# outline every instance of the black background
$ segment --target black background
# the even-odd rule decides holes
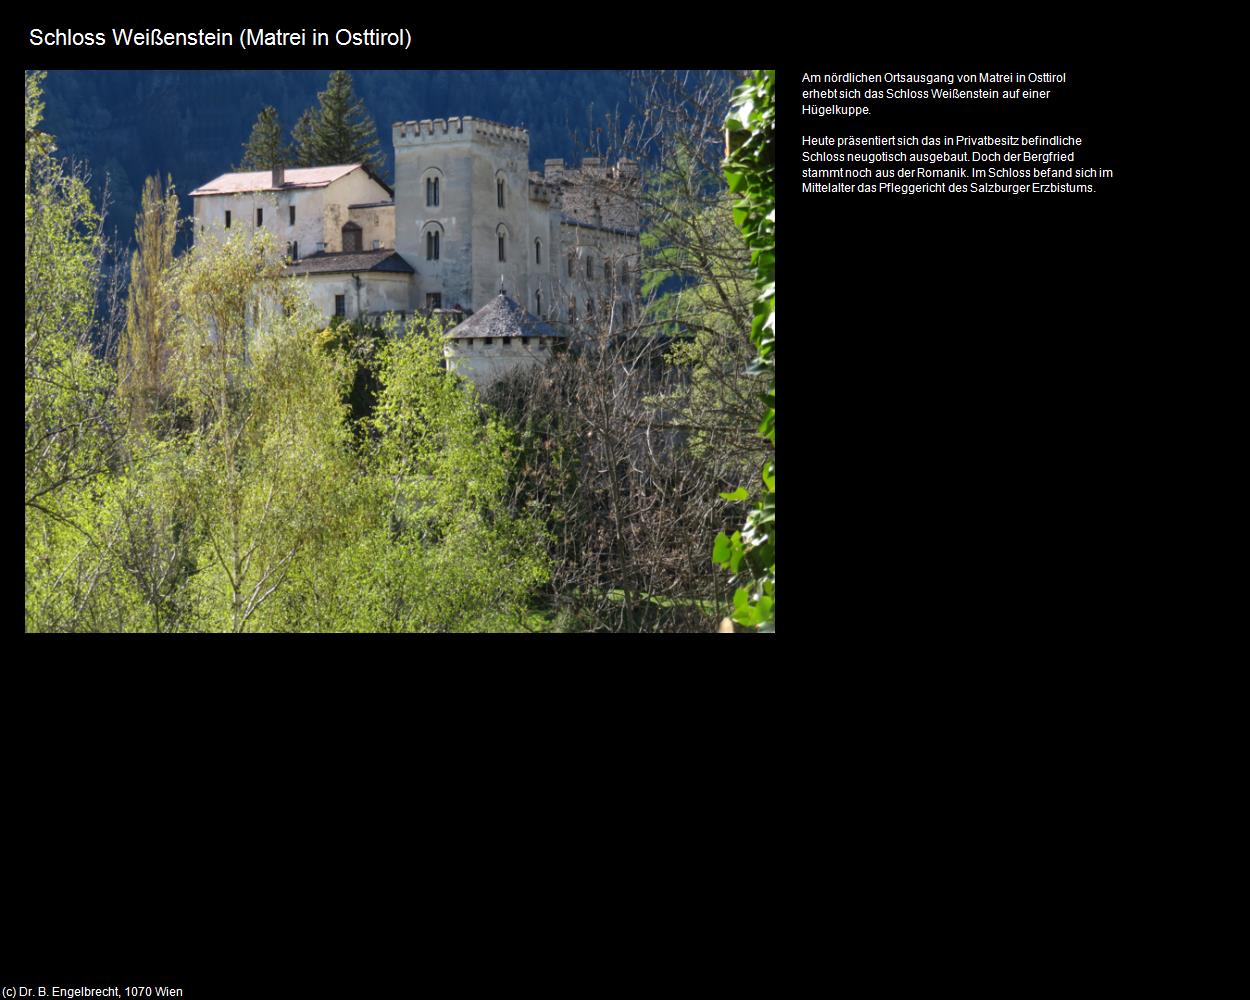
[[[854,563],[857,576],[845,598],[872,607],[969,586],[977,601],[1001,601],[1002,581],[1033,565],[1036,576],[1049,575],[1056,551],[1114,514],[1117,479],[1140,445],[1125,421],[1137,404],[1140,315],[1155,294],[1140,265],[1157,205],[1145,213],[1141,196],[1156,171],[1148,156],[1130,151],[1143,101],[1138,43],[1122,22],[1036,13],[937,15],[923,22],[904,10],[818,12],[794,6],[724,21],[703,10],[631,16],[609,30],[566,18],[540,19],[511,31],[499,26],[465,35],[382,10],[352,26],[412,27],[414,50],[240,49],[23,49],[22,62],[39,67],[203,66],[418,69],[424,66],[605,68],[770,65],[777,67],[777,183],[781,228],[781,323],[787,331],[782,373],[783,483],[794,477],[786,505],[807,559],[792,595],[812,622],[824,618],[825,576],[838,563]],[[1116,175],[1092,195],[801,195],[801,134],[839,132],[1081,135],[1077,164],[1111,167]],[[876,102],[871,119],[800,118],[803,72],[1046,71],[1068,74],[1046,102]],[[118,23],[166,28],[327,27],[354,22],[318,15],[234,21],[214,13],[192,22],[133,16]],[[107,29],[76,17],[41,26]],[[1078,504],[1086,513],[1080,525],[1070,515]]]
[[[1094,25],[1056,8],[1052,27],[952,10],[947,21],[916,23],[904,10],[884,7],[851,21],[844,10],[793,7],[733,16],[721,10],[623,12],[629,26],[606,37],[589,26],[555,27],[537,10],[530,25],[496,26],[485,14],[478,32],[439,27],[411,54],[370,53],[354,58],[309,51],[248,56],[218,51],[19,51],[22,64],[36,68],[224,65],[418,69],[423,65],[587,67],[774,65],[778,72],[778,199],[781,218],[781,322],[787,332],[782,387],[783,485],[792,625],[797,640],[765,666],[795,679],[794,700],[813,704],[817,686],[807,674],[885,666],[900,686],[908,673],[975,661],[1010,668],[1055,648],[1056,638],[1099,620],[1112,576],[1110,566],[1132,525],[1129,496],[1139,476],[1150,394],[1141,359],[1150,342],[1144,319],[1156,294],[1143,267],[1153,220],[1168,209],[1143,197],[1158,170],[1140,144],[1138,47],[1119,24]],[[1112,167],[1117,175],[1094,195],[802,196],[799,137],[808,129],[831,133],[847,119],[800,119],[802,72],[1064,71],[1069,80],[1048,104],[897,104],[869,126],[884,132],[1073,134],[1085,137],[1077,162]],[[213,947],[171,970],[183,983],[225,985],[240,953]],[[374,970],[407,981],[410,941],[381,956]],[[352,959],[323,952],[299,965],[271,964],[314,984],[322,961]],[[729,665],[719,656],[683,658],[682,669],[760,667],[758,658]],[[361,24],[415,24],[420,18],[378,13]],[[727,879],[739,879],[758,861],[747,851]],[[130,24],[177,28],[173,18],[136,18]],[[71,15],[41,25],[93,29]],[[105,968],[135,968],[120,950]],[[187,924],[211,919],[187,902]],[[473,963],[490,959],[490,940],[483,939]],[[187,996],[229,995],[205,985]],[[215,15],[200,26],[235,28]],[[941,706],[940,684],[929,701]]]

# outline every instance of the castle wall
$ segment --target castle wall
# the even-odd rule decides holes
[[[302,277],[314,305],[327,317],[335,315],[335,297],[344,295],[347,318],[391,312],[410,313],[436,306],[474,311],[490,303],[502,287],[529,312],[563,326],[569,333],[620,329],[638,314],[639,211],[635,193],[640,180],[637,165],[624,161],[612,168],[592,158],[567,169],[561,160],[548,160],[543,174],[529,172],[529,137],[525,130],[467,117],[395,123],[394,127],[395,178],[393,204],[384,205],[388,193],[362,170],[352,171],[326,187],[196,197],[195,213],[199,226],[223,229],[225,209],[233,211],[233,227],[254,228],[256,207],[264,208],[264,225],[280,242],[298,241],[301,257],[315,253],[319,241],[329,253],[343,251],[342,226],[349,221],[361,227],[361,248],[394,247],[417,273],[310,274]],[[483,387],[517,366],[544,363],[553,348],[535,341],[486,344],[479,339],[448,341],[448,363]],[[438,204],[427,204],[427,180],[438,179]],[[432,259],[428,233],[438,233],[438,259]],[[296,205],[296,225],[289,225],[289,205]],[[504,233],[504,261],[499,259],[499,234]],[[504,185],[503,205],[499,205],[498,184]]]
[[[482,337],[471,340],[459,339],[448,341],[445,350],[449,368],[469,378],[482,390],[498,379],[522,367],[531,367],[546,364],[554,347],[551,342],[540,343],[540,338],[529,338],[529,344],[522,344],[522,338],[512,338],[509,344],[503,344],[500,338],[495,338],[492,344],[485,344]]]
[[[545,192],[536,198],[533,193],[534,186],[531,181],[531,195],[529,199],[527,225],[529,239],[524,249],[527,256],[528,279],[527,284],[528,297],[524,299],[514,296],[528,311],[545,319],[559,319],[560,286],[558,265],[561,258],[559,210]],[[541,242],[541,260],[536,260],[535,240]],[[536,297],[537,292],[541,292],[541,310]]]
[[[335,315],[336,295],[345,295],[346,318],[353,319],[362,316],[373,316],[388,312],[409,313],[410,276],[402,273],[364,272],[358,275],[359,284],[351,273],[318,273],[303,275],[295,279],[304,282],[311,302],[327,319]]]
[[[348,206],[354,204],[376,202],[389,199],[388,193],[362,170],[355,170],[336,180],[324,189],[322,221],[322,235],[316,238],[325,242],[327,252],[339,252],[343,251],[342,238],[342,226],[350,220],[362,225],[362,249],[372,249],[372,239],[383,239],[384,228],[379,218],[377,227],[371,230],[364,227],[360,220],[354,219]],[[394,247],[393,238],[391,242],[381,242],[384,247]],[[315,246],[306,252],[313,252]]]
[[[272,234],[279,247],[291,242],[297,242],[300,256],[307,256],[315,252],[317,242],[323,239],[324,188],[245,192],[234,194],[202,195],[194,198],[194,213],[197,237],[201,232],[214,231],[223,238],[242,232],[253,233],[256,229],[256,210],[262,209],[262,228]],[[296,223],[292,226],[289,222],[289,209],[293,204],[296,209]],[[231,224],[228,230],[225,225],[226,211],[231,212]]]
[[[439,292],[444,308],[457,305],[474,311],[499,292],[501,274],[508,292],[523,302],[530,297],[525,248],[530,242],[528,183],[528,134],[523,130],[465,117],[397,123],[393,128],[396,172],[396,248],[417,270],[413,307],[424,307],[427,293]],[[429,260],[427,231],[440,233],[439,260]],[[427,179],[439,179],[439,205],[427,205]],[[505,261],[498,261],[500,227],[505,235]],[[498,206],[497,183],[504,180],[504,207]]]
[[[341,226],[351,219],[364,228],[362,249],[371,249],[373,239],[382,240],[382,246],[394,247],[393,208],[390,222],[380,210],[374,217],[362,216],[370,225],[351,217],[350,204],[376,202],[389,199],[387,191],[362,170],[354,170],[325,187],[293,188],[195,196],[194,210],[197,232],[213,230],[226,237],[237,231],[256,231],[256,209],[262,209],[262,228],[272,234],[279,246],[296,241],[300,257],[317,253],[319,243],[324,243],[326,252],[342,251]],[[290,224],[290,206],[296,209],[296,224]],[[231,212],[231,229],[225,228],[225,213]]]
[[[587,324],[592,304],[599,323],[606,323],[610,315],[616,325],[636,314],[637,282],[639,263],[639,244],[636,236],[564,221],[560,227],[561,248],[559,309],[561,322],[571,322],[571,300],[576,300],[576,326]]]
[[[374,241],[378,243],[380,248],[395,248],[395,205],[389,205],[366,208],[349,207],[346,218],[362,227],[362,249],[367,250],[374,249]]]

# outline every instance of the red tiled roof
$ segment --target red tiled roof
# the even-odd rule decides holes
[[[277,190],[272,183],[272,171],[261,171],[224,174],[190,192],[191,196],[241,193],[266,190]],[[360,163],[319,167],[285,169],[283,189],[325,187],[361,166]]]

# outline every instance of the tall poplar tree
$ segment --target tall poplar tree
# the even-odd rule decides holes
[[[254,171],[269,170],[276,166],[286,166],[292,158],[291,151],[284,138],[282,128],[276,108],[268,105],[260,112],[245,146],[245,155],[236,169],[240,171]]]
[[[381,170],[385,164],[375,124],[362,101],[354,93],[350,74],[345,71],[334,71],[329,78],[327,89],[319,94],[319,107],[305,112],[294,130],[298,161],[301,166],[317,166],[356,163],[363,163],[375,170]]]
[[[141,213],[137,216],[135,234],[137,249],[132,256],[130,293],[127,304],[127,321],[118,356],[119,392],[128,403],[131,420],[138,426],[159,409],[167,394],[163,379],[169,356],[174,310],[168,279],[173,260],[178,221],[178,201],[171,179],[163,193],[159,177],[148,177],[143,191]]]

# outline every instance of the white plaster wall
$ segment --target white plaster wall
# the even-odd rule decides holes
[[[385,312],[409,312],[410,277],[405,274],[367,272],[360,274],[359,289],[352,274],[346,273],[302,275],[293,280],[302,281],[312,303],[328,320],[335,315],[335,297],[340,294],[345,295],[346,318],[350,319]]]
[[[532,367],[545,364],[550,357],[553,347],[550,340],[544,345],[540,345],[537,338],[530,338],[530,345],[521,345],[521,338],[513,338],[510,344],[505,347],[497,337],[491,345],[485,345],[480,338],[473,341],[472,348],[464,341],[448,340],[445,352],[449,368],[469,378],[480,388],[484,388],[504,375],[523,367]]]
[[[362,246],[363,250],[371,250],[375,240],[380,242],[380,247],[394,249],[395,245],[395,209],[393,205],[366,209],[349,209],[347,219],[361,226],[363,239]]]
[[[298,250],[301,257],[315,253],[317,241],[323,239],[322,211],[325,189],[314,188],[196,196],[193,202],[197,237],[204,231],[213,230],[222,238],[240,232],[255,232],[256,209],[263,209],[263,229],[270,232],[280,247],[291,241],[298,242]],[[297,209],[295,226],[289,224],[289,209],[292,204]],[[231,211],[231,228],[225,229],[225,212]]]
[[[339,252],[343,250],[341,228],[347,221],[355,221],[365,229],[360,220],[350,218],[349,204],[377,202],[390,199],[388,193],[363,170],[358,168],[333,182],[326,189],[323,204],[322,235],[315,238],[325,241],[327,252]],[[362,250],[371,249],[373,239],[381,237],[372,234],[367,230],[363,232]],[[382,245],[394,247],[393,236],[391,242]]]
[[[325,242],[327,252],[342,250],[341,227],[348,220],[348,204],[388,200],[387,192],[361,169],[357,169],[324,188],[300,188],[198,196],[193,200],[197,236],[202,229],[216,229],[219,234],[230,235],[237,231],[254,232],[257,208],[263,209],[262,228],[271,233],[280,246],[296,240],[301,258],[317,252],[317,242]],[[377,229],[382,236],[364,234],[363,249],[369,249],[373,238],[385,238],[387,224],[379,213]],[[296,223],[292,226],[289,221],[289,209],[292,204],[296,209]],[[228,209],[232,214],[230,231],[225,229],[225,213]],[[393,236],[384,246],[394,246]]]

